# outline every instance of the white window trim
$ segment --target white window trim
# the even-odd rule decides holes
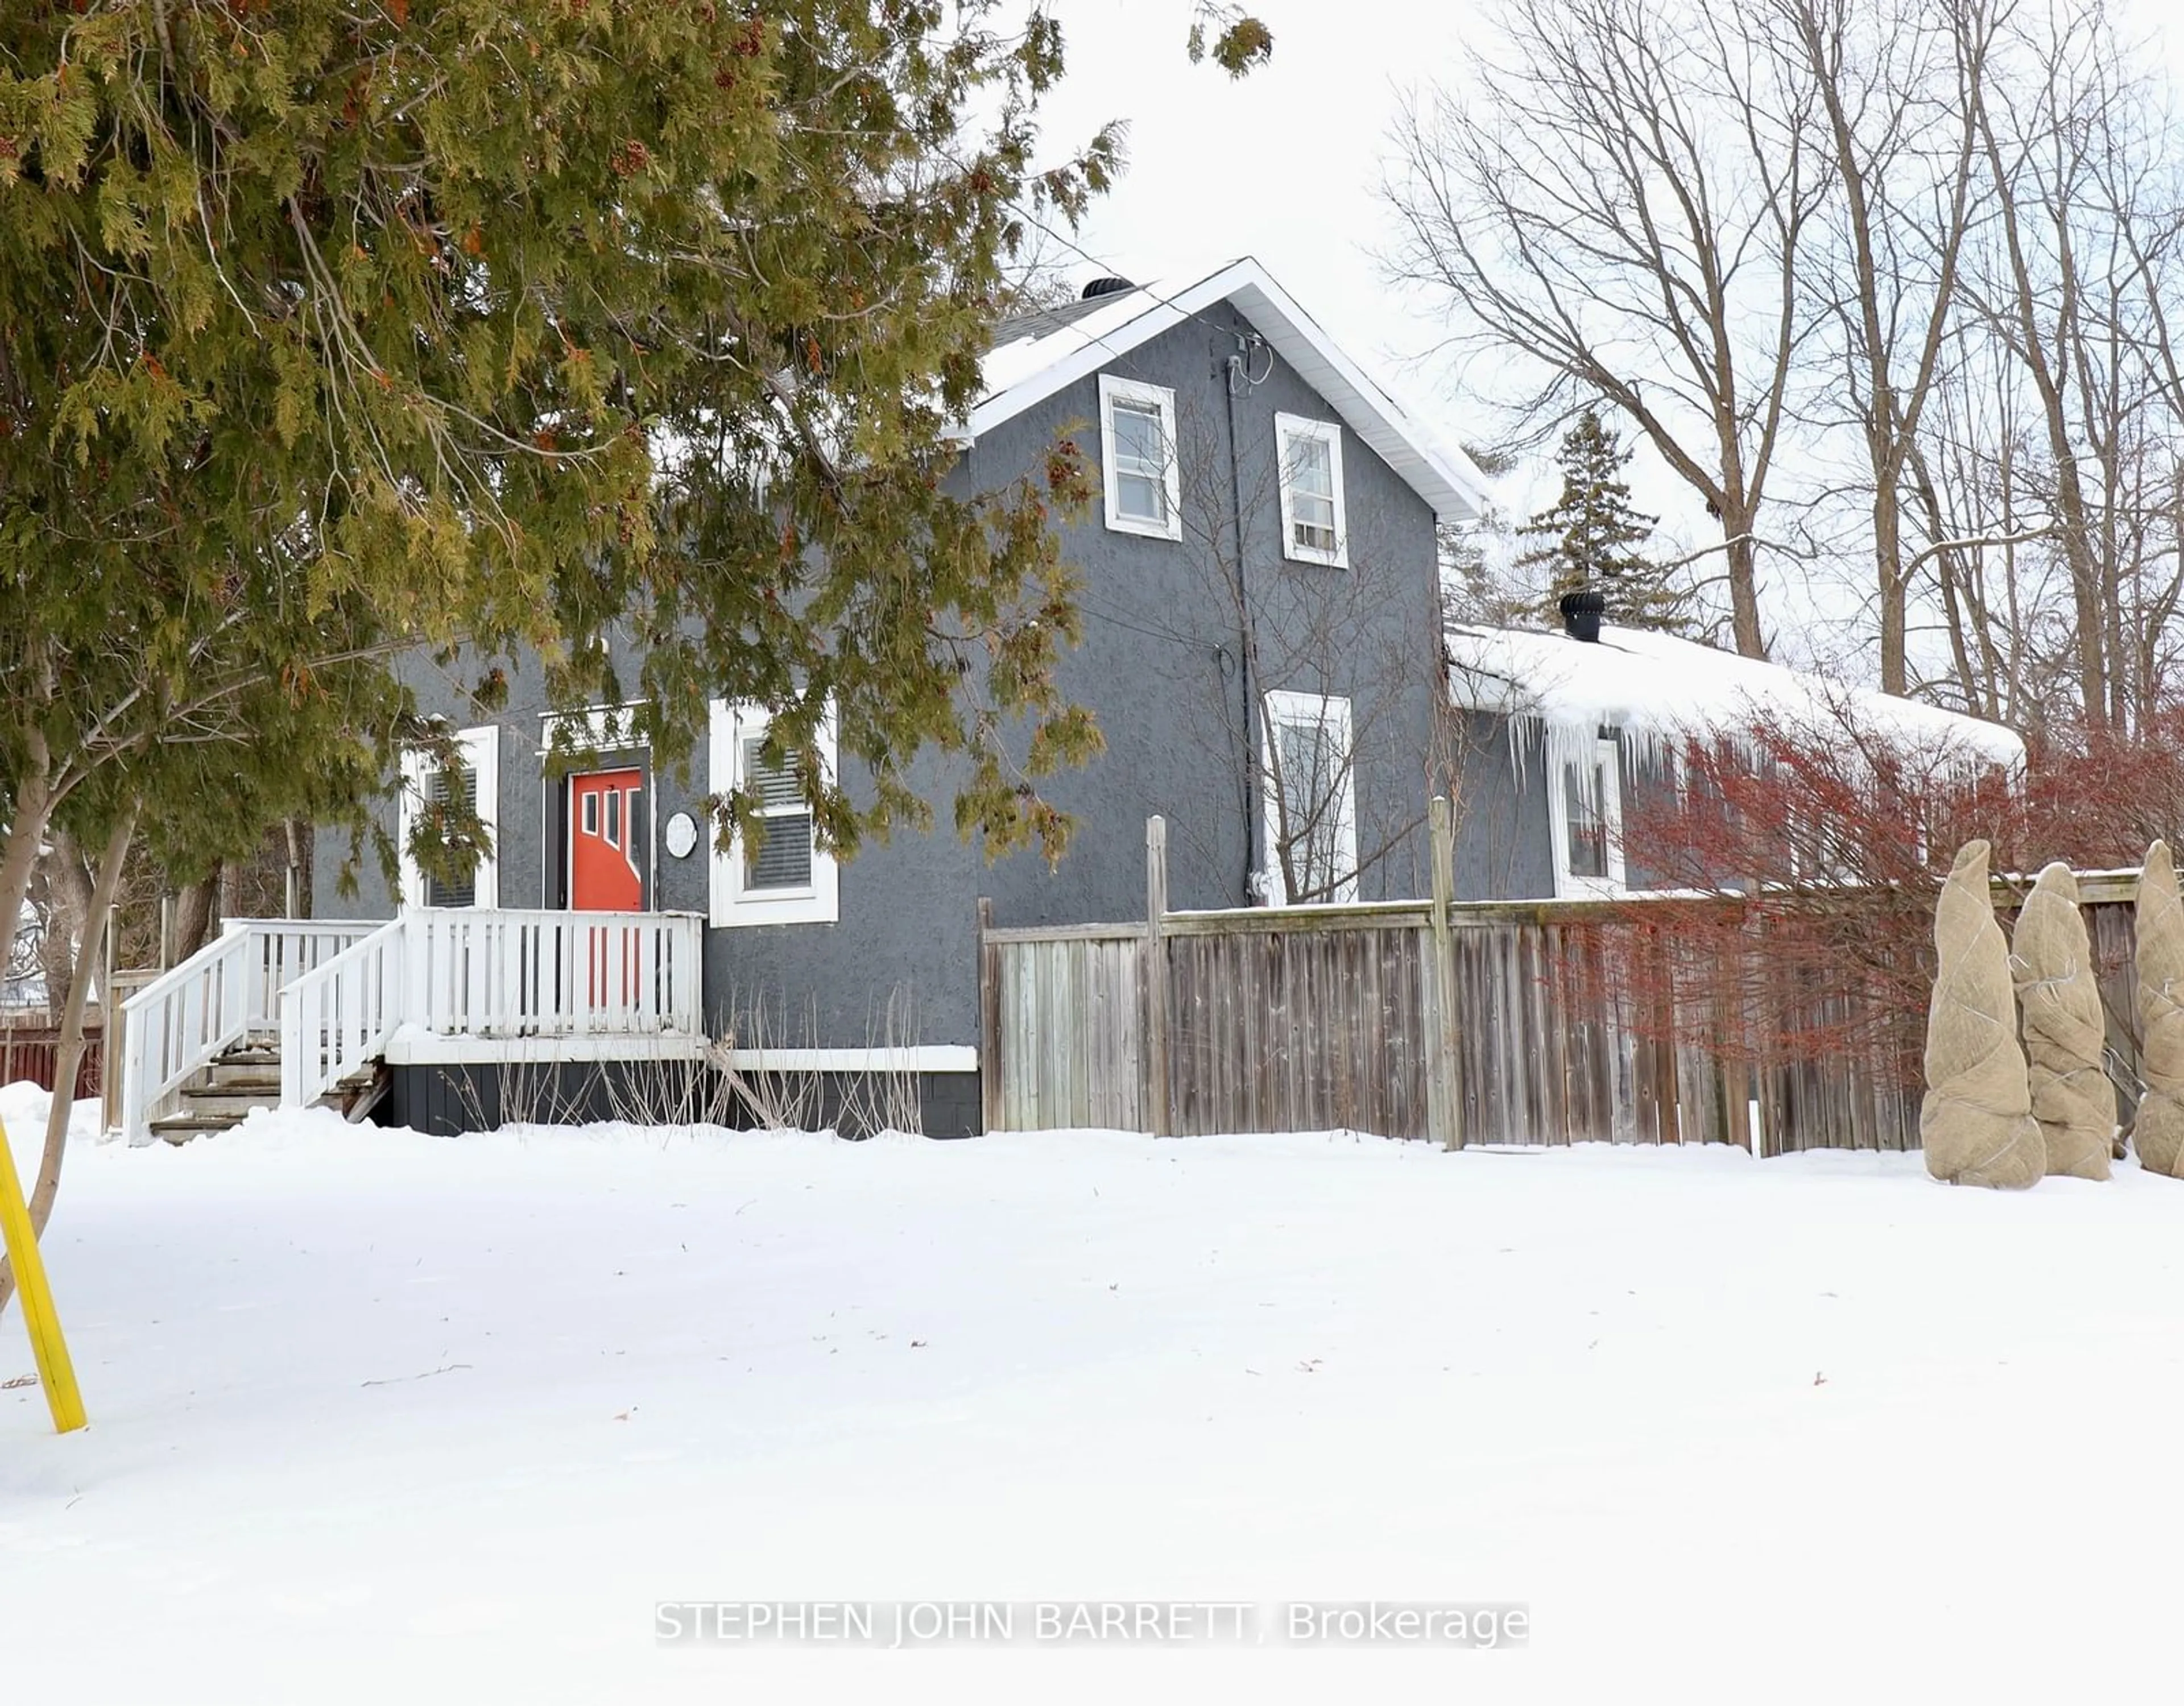
[[[709,921],[715,928],[785,923],[838,923],[838,867],[831,854],[814,847],[811,886],[800,890],[746,891],[739,837],[723,850],[717,843],[717,824],[709,824]],[[709,704],[709,775],[711,791],[725,795],[738,784],[743,740],[762,737],[772,719],[762,707],[716,700]],[[821,767],[831,778],[838,773],[836,726],[831,707],[822,719],[816,736]]]
[[[1280,812],[1274,728],[1283,723],[1338,729],[1344,754],[1334,825],[1337,857],[1348,873],[1335,887],[1334,902],[1355,901],[1357,889],[1355,794],[1356,762],[1350,699],[1287,690],[1270,690],[1264,694],[1265,750],[1262,768],[1264,821],[1263,886],[1268,905],[1290,905],[1279,851]]]
[[[498,867],[499,850],[499,727],[489,725],[463,729],[455,737],[464,766],[475,772],[477,779],[478,813],[491,840],[490,850],[477,860],[473,882],[475,908],[489,909],[498,906]],[[402,754],[398,817],[398,845],[400,865],[400,900],[404,907],[423,907],[426,889],[424,875],[410,850],[410,833],[435,770],[432,753],[414,748]]]
[[[1285,560],[1348,569],[1342,432],[1340,425],[1278,412],[1275,418],[1284,552]],[[1325,443],[1329,447],[1333,492],[1335,544],[1332,551],[1321,551],[1295,542],[1290,443],[1298,438]]]
[[[1099,377],[1100,403],[1101,457],[1106,526],[1112,531],[1178,541],[1182,536],[1179,495],[1179,471],[1177,452],[1175,393],[1172,389],[1101,373]],[[1157,409],[1161,417],[1162,434],[1167,454],[1164,470],[1167,520],[1165,526],[1120,513],[1113,421],[1114,407],[1117,402]]]
[[[1557,755],[1550,744],[1546,779],[1556,895],[1559,898],[1616,898],[1628,894],[1623,845],[1620,742],[1612,735],[1599,735],[1592,741],[1589,755],[1599,767],[1604,788],[1599,807],[1607,842],[1607,878],[1580,877],[1570,870],[1571,845],[1565,771],[1574,760],[1568,753]]]
[[[603,757],[609,754],[649,750],[649,741],[635,732],[635,717],[641,703],[631,700],[618,705],[598,705],[575,711],[542,713],[539,756],[543,760],[552,753],[556,735],[566,727],[569,733],[569,744],[574,755]]]

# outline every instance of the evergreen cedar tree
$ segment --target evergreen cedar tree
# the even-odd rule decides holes
[[[1668,586],[1665,571],[1641,555],[1657,519],[1635,510],[1621,473],[1632,454],[1603,424],[1597,411],[1588,410],[1565,436],[1557,455],[1564,481],[1559,499],[1519,528],[1519,538],[1546,542],[1518,558],[1518,567],[1544,567],[1546,584],[1542,609],[1552,615],[1565,594],[1596,589],[1606,598],[1606,619],[1623,626],[1674,631],[1682,624],[1683,599]]]
[[[1058,857],[1071,826],[1039,796],[1039,779],[1098,751],[1097,728],[1053,683],[1079,621],[1052,524],[1089,500],[1087,459],[1064,438],[1034,477],[977,498],[941,489],[1027,219],[1075,220],[1118,164],[1112,131],[1058,164],[1034,164],[1033,114],[1063,66],[1060,25],[980,0],[23,0],[0,8],[0,937],[9,937],[47,829],[64,824],[91,847],[131,804],[170,880],[187,881],[290,815],[347,827],[393,867],[368,807],[403,743],[450,741],[419,716],[393,660],[421,645],[464,667],[482,716],[505,694],[493,657],[535,652],[556,705],[640,700],[636,728],[668,765],[688,764],[712,697],[764,702],[779,747],[800,752],[821,836],[837,849],[933,814],[902,778],[922,749],[956,755],[955,824],[994,854],[1033,845]],[[482,828],[459,800],[420,827],[415,850],[429,871],[467,864]],[[818,770],[810,733],[831,705],[841,744],[877,780],[854,801]],[[1269,38],[1241,12],[1199,7],[1232,75],[1264,59]],[[614,631],[643,662],[617,681],[599,639]]]

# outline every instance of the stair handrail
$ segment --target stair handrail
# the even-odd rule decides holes
[[[387,1037],[404,1021],[407,914],[386,923],[283,987],[279,996],[282,1108],[309,1107],[383,1053]]]
[[[245,1034],[248,1025],[242,999],[249,939],[247,932],[226,933],[124,1001],[121,1126],[128,1143],[148,1141],[150,1117],[156,1104]]]
[[[121,1099],[118,1112],[122,1133],[131,1144],[148,1141],[150,1120],[162,1101],[252,1029],[273,1023],[272,1005],[282,981],[318,954],[371,926],[365,923],[304,920],[231,920],[221,935],[128,997],[121,1005]]]

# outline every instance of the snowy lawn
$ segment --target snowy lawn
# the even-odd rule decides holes
[[[1821,1156],[1757,1163],[1728,1151],[1460,1154],[1346,1135],[1173,1141],[1079,1133],[939,1143],[612,1130],[433,1139],[279,1118],[177,1151],[78,1144],[47,1254],[93,1426],[57,1439],[35,1388],[0,1391],[0,1697],[127,1702],[1158,1699],[2148,1699],[2171,1691],[2184,1476],[2184,1186],[2137,1173],[2004,1196],[1932,1185],[1913,1157]],[[1534,1631],[1527,1651],[662,1648],[653,1639],[655,1601],[1082,1598],[1527,1600]],[[14,1308],[0,1323],[0,1380],[32,1367]],[[13,1091],[3,1101],[26,1171],[36,1138]]]

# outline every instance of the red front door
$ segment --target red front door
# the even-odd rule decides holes
[[[637,825],[644,800],[643,772],[633,768],[574,776],[570,780],[571,906],[573,910],[635,912],[644,908],[644,884]]]

